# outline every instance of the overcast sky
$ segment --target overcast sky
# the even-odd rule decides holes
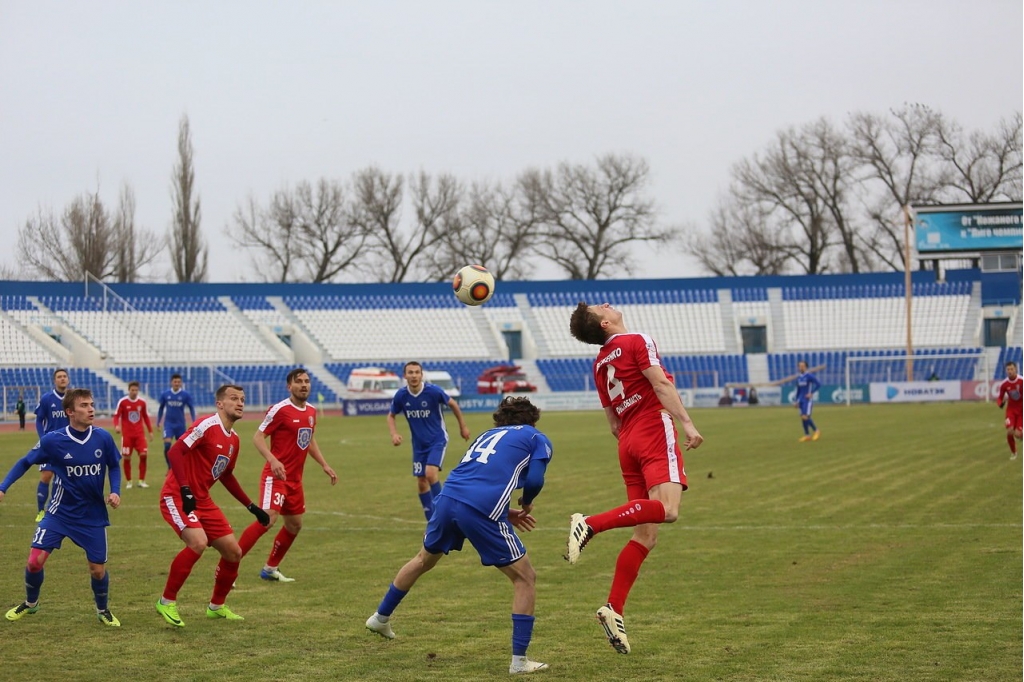
[[[850,111],[884,112],[905,102],[926,103],[972,128],[990,129],[1023,107],[1022,0],[830,0],[603,2],[382,1],[378,2],[146,2],[0,0],[0,262],[14,266],[17,231],[39,206],[59,212],[76,194],[97,189],[111,207],[126,180],[136,192],[138,224],[165,235],[171,216],[170,183],[180,116],[191,118],[203,229],[212,249],[210,281],[257,280],[240,258],[226,258],[223,231],[238,203],[251,193],[261,200],[283,185],[324,176],[341,179],[372,163],[392,172],[451,172],[463,179],[510,179],[527,167],[591,161],[602,152],[627,152],[646,157],[652,170],[652,191],[665,222],[706,225],[708,211],[728,185],[730,165],[768,145],[777,130],[825,115],[840,123]],[[643,253],[646,277],[702,276],[691,259]],[[169,278],[169,261],[161,262],[158,279]]]

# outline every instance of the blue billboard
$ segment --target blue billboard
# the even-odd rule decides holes
[[[916,207],[915,241],[918,253],[959,252],[972,252],[998,250],[1021,250],[1024,237],[1022,230],[1022,204],[1007,204],[964,206]]]

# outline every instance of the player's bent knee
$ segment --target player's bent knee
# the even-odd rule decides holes
[[[90,562],[89,564],[90,574],[93,579],[100,580],[104,577],[106,573],[105,564],[95,564]]]
[[[37,573],[43,570],[44,565],[49,555],[49,553],[43,550],[35,548],[31,548],[26,565],[26,569],[31,573]]]
[[[670,508],[666,506],[665,509],[665,516],[664,523],[674,523],[678,518],[678,509],[674,508]]]

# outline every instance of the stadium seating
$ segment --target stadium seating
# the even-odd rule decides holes
[[[844,385],[846,381],[846,357],[878,358],[876,362],[854,363],[851,367],[851,383],[862,383],[906,380],[906,362],[903,350],[891,349],[867,351],[860,350],[840,351],[815,351],[796,353],[768,354],[769,377],[772,382],[797,373],[798,360],[805,360],[810,368],[825,364],[825,368],[814,372],[822,384]],[[976,375],[982,355],[981,349],[960,349],[934,348],[930,349],[916,349],[913,367],[915,379],[924,380],[934,377],[945,380],[971,380],[984,378]],[[973,357],[945,357],[950,355],[968,353]]]
[[[1005,378],[1005,363],[1012,361],[1017,364],[1019,374],[1021,372],[1022,366],[1022,347],[1003,347],[1000,352],[999,358],[994,368],[993,374],[993,378],[997,379],[1001,379]]]
[[[52,376],[57,365],[50,364],[44,367],[34,367],[0,368],[0,389],[3,393],[2,404],[11,409],[20,394],[25,401],[29,412],[29,419],[33,418],[31,414],[38,402],[40,396],[53,388]],[[109,412],[123,395],[121,391],[113,387],[92,371],[84,368],[68,368],[70,386],[76,388],[87,388],[92,391],[96,409],[101,412]]]
[[[718,386],[728,383],[747,383],[749,379],[746,357],[742,355],[696,356],[669,356],[662,358],[666,370],[673,375],[677,388],[705,388]],[[537,364],[553,391],[571,391],[594,390],[592,374],[593,357],[586,358],[559,358],[538,360]]]

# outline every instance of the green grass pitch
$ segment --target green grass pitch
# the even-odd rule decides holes
[[[690,484],[677,524],[665,527],[634,588],[624,614],[634,653],[621,657],[606,644],[593,613],[605,600],[617,554],[630,531],[611,531],[593,540],[575,567],[561,560],[570,512],[598,512],[625,501],[612,440],[601,413],[550,413],[539,424],[556,446],[546,486],[537,503],[538,530],[523,537],[538,574],[537,622],[529,656],[552,666],[537,676],[554,680],[1021,680],[1022,670],[1022,460],[1010,461],[999,410],[994,405],[960,404],[820,407],[815,414],[823,439],[801,445],[797,411],[784,408],[693,410],[706,445],[685,455]],[[505,677],[509,658],[511,585],[497,570],[481,567],[471,548],[446,558],[414,588],[393,617],[398,639],[386,642],[363,628],[395,572],[419,548],[424,522],[417,502],[407,446],[391,447],[383,417],[324,418],[316,437],[342,480],[333,490],[311,459],[306,472],[306,524],[281,569],[298,582],[272,585],[257,579],[272,536],[265,537],[245,560],[229,603],[245,622],[209,621],[203,614],[212,589],[216,552],[208,550],[178,597],[185,629],[170,628],[153,609],[180,541],[161,519],[157,504],[163,457],[154,451],[150,490],[126,490],[110,531],[111,609],[124,625],[117,631],[95,620],[84,553],[72,544],[49,558],[39,613],[14,623],[0,620],[0,678],[180,680],[485,680]],[[0,606],[5,610],[24,599],[23,566],[34,527],[36,474],[30,471],[0,504]],[[261,459],[248,443],[259,416],[251,413],[238,425],[243,445],[238,474],[250,494],[255,492]],[[31,434],[0,433],[0,467],[5,470],[35,442]],[[218,486],[215,494],[239,533],[253,518]],[[490,422],[487,415],[467,417],[475,434]],[[448,466],[456,464],[465,446],[459,441],[449,451]]]

